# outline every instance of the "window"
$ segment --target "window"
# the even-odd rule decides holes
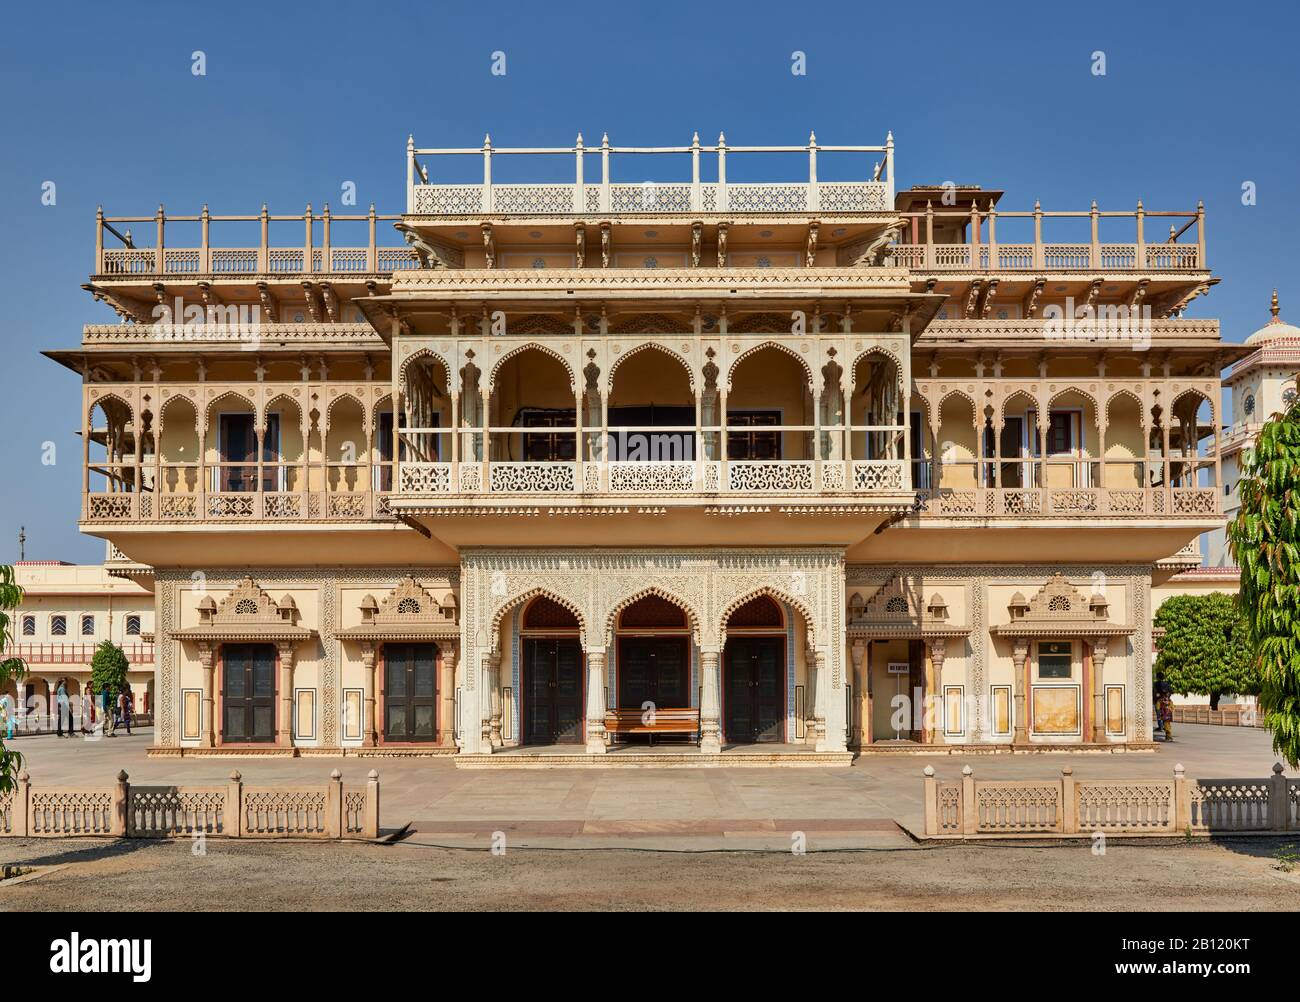
[[[125,630],[127,636],[138,636],[141,632],[141,617],[138,615],[127,615]]]
[[[218,420],[219,452],[222,465],[217,469],[215,489],[220,491],[245,492],[256,490],[257,476],[257,449],[253,413],[221,413]],[[281,470],[278,466],[280,450],[279,413],[269,413],[263,439],[263,460],[272,466],[263,469],[263,490],[270,491],[281,489],[279,482]]]
[[[51,621],[50,632],[52,636],[65,636],[67,631],[66,617],[62,615],[56,615],[51,617]]]
[[[739,431],[735,429],[746,427],[777,426],[780,422],[780,414],[776,411],[729,411],[727,415],[728,431],[727,458],[734,460],[781,460],[781,437],[779,431]]]
[[[913,410],[909,427],[910,447],[912,459],[912,488],[917,489],[928,489],[930,485],[929,479],[930,467],[924,458],[923,435],[924,424],[921,412]]]
[[[575,457],[575,432],[560,432],[556,433],[532,433],[524,436],[524,459],[531,462],[552,462],[573,461]],[[534,409],[521,412],[518,422],[529,428],[573,428],[576,424],[576,412],[572,409],[560,409],[548,410]]]
[[[1072,675],[1072,644],[1068,642],[1040,642],[1038,646],[1038,678],[1043,679],[1070,679]]]
[[[93,636],[95,632],[95,621],[93,615],[82,615],[80,622],[80,631],[82,636]]]
[[[24,615],[22,621],[22,636],[34,636],[36,632],[36,625],[35,616],[31,615]]]

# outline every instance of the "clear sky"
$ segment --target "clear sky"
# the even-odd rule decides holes
[[[343,182],[356,182],[358,209],[403,210],[406,134],[427,146],[478,146],[488,131],[499,146],[566,146],[580,130],[588,143],[686,145],[696,130],[704,143],[799,145],[812,129],[823,144],[879,143],[894,131],[898,186],[953,181],[1006,190],[1001,209],[1086,210],[1094,197],[1102,209],[1189,209],[1206,202],[1209,263],[1222,282],[1187,315],[1221,318],[1226,339],[1238,341],[1266,322],[1269,293],[1278,286],[1285,316],[1300,324],[1297,96],[1300,5],[1205,3],[766,3],[418,3],[259,2],[66,4],[8,4],[0,16],[0,269],[7,295],[0,326],[0,560],[16,559],[18,526],[26,526],[28,558],[97,562],[104,544],[76,532],[80,484],[77,376],[37,354],[40,349],[77,346],[81,324],[117,320],[79,288],[92,268],[95,205],[111,214],[196,213],[205,201],[214,214],[292,213],[338,201]],[[1258,203],[1242,205],[1242,184],[1255,183]],[[194,51],[205,53],[206,75],[191,73]],[[55,182],[56,204],[41,204],[46,181]],[[493,75],[493,52],[505,53],[505,75]],[[791,73],[795,52],[805,53],[806,74]],[[55,464],[42,464],[46,441],[56,444]],[[1105,53],[1105,76],[1093,73],[1095,52]],[[1147,239],[1160,240],[1159,221],[1152,220]]]

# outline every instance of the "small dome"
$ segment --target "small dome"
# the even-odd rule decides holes
[[[290,595],[286,594],[278,604],[278,608],[281,610],[296,610],[296,603]]]
[[[214,599],[209,595],[205,595],[199,602],[198,607],[200,611],[216,611],[217,605]]]
[[[1280,311],[1277,290],[1275,289],[1272,296],[1271,307],[1272,318],[1266,325],[1249,336],[1244,343],[1248,345],[1259,346],[1281,340],[1295,340],[1300,341],[1300,328],[1285,322],[1280,317]]]
[[[363,597],[360,604],[360,608],[363,612],[368,611],[372,612],[377,611],[379,607],[377,602],[373,595],[368,594]]]

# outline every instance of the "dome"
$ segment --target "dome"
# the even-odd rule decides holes
[[[1275,341],[1292,339],[1300,341],[1300,328],[1285,322],[1279,316],[1280,311],[1277,292],[1275,288],[1272,298],[1271,307],[1272,318],[1266,325],[1249,336],[1244,343],[1248,345],[1261,346]]]

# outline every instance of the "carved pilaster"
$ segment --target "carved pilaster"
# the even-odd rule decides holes
[[[277,730],[277,744],[282,747],[288,747],[292,745],[293,670],[294,662],[294,645],[288,642],[280,642],[277,646],[279,651],[280,665],[279,695],[280,713]]]
[[[215,652],[213,643],[200,642],[198,646],[203,675],[203,698],[201,728],[201,746],[207,748],[215,747],[214,658]]]
[[[371,643],[362,643],[361,648],[363,671],[363,747],[373,747],[377,744],[376,719],[376,681],[375,677],[376,659],[375,645]]]
[[[486,696],[487,724],[485,747],[499,748],[503,744],[501,727],[502,713],[502,696],[500,682],[501,651],[495,650],[485,657],[487,688]]]
[[[586,654],[587,672],[586,715],[586,751],[590,754],[602,754],[606,753],[605,728],[605,700],[604,696],[606,653],[602,650],[588,650]]]
[[[1027,638],[1015,638],[1013,645],[1015,721],[1013,744],[1028,744],[1026,706],[1026,668],[1029,642]]]
[[[927,710],[932,716],[931,744],[946,744],[944,733],[946,729],[946,706],[942,678],[947,642],[945,638],[931,638],[928,642],[929,655],[932,669],[932,678],[933,690],[928,695],[930,704]]]
[[[439,685],[440,708],[439,725],[440,743],[445,746],[453,746],[455,739],[455,723],[454,719],[455,701],[455,670],[458,657],[458,646],[454,641],[444,645],[441,651],[442,658]]]
[[[721,749],[719,652],[715,650],[701,650],[700,655],[701,685],[702,689],[701,699],[700,748],[703,753],[719,753]]]
[[[1108,638],[1098,637],[1092,641],[1093,711],[1093,730],[1092,741],[1103,744],[1106,740],[1104,669],[1108,651]]]

